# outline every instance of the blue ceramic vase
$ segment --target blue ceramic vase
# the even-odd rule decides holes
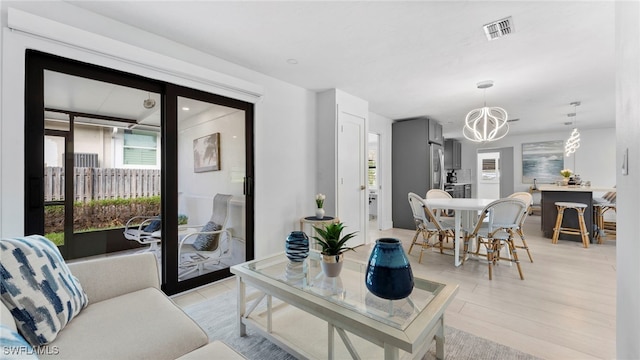
[[[408,297],[412,292],[414,285],[414,280],[412,270],[409,261],[399,240],[392,238],[382,238],[377,240],[369,258],[365,280],[366,286],[369,291],[378,297],[391,300],[396,300]]]
[[[304,232],[300,231],[293,231],[287,236],[286,240],[285,249],[286,255],[290,261],[295,262],[301,262],[305,260],[308,256],[309,252],[309,238]]]

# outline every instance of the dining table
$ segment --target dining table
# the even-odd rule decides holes
[[[431,210],[440,209],[454,210],[454,264],[456,267],[461,265],[460,248],[459,244],[463,241],[463,227],[470,228],[474,225],[478,217],[478,212],[482,210],[489,204],[498,199],[474,198],[439,198],[437,199],[425,199],[425,202]]]

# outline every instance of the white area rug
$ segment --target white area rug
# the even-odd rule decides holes
[[[256,359],[264,360],[269,359],[296,359],[279,347],[260,335],[248,329],[248,334],[244,337],[238,337],[236,313],[237,311],[236,294],[233,290],[200,303],[185,307],[184,311],[198,323],[208,334],[210,341],[221,340],[251,360]],[[445,327],[445,349],[446,359],[488,359],[533,360],[538,358],[508,347],[473,335],[451,327]],[[424,359],[435,359],[435,341]]]

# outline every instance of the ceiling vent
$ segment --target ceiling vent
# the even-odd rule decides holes
[[[484,31],[489,41],[508,35],[514,32],[515,30],[513,26],[513,22],[512,17],[509,17],[484,25]]]

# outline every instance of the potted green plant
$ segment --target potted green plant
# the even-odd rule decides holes
[[[347,241],[352,238],[355,237],[357,232],[350,233],[342,236],[342,232],[345,227],[342,222],[329,224],[324,227],[313,227],[319,236],[313,236],[313,237],[321,248],[322,262],[321,262],[323,271],[327,277],[334,277],[338,276],[341,270],[345,251],[354,250],[346,245]]]
[[[573,173],[574,172],[570,169],[562,169],[560,172],[561,176],[563,176],[563,185],[568,185],[570,178]]]

